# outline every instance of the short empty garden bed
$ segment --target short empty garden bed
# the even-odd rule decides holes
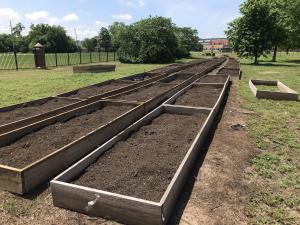
[[[175,202],[203,142],[210,126],[209,117],[216,115],[209,110],[162,106],[135,123],[94,151],[57,177],[51,183],[51,187],[54,205],[85,213],[94,216],[101,216],[119,221],[126,224],[166,224]]]
[[[224,86],[212,85],[206,85],[194,84],[191,88],[186,90],[182,95],[177,98],[173,104],[178,105],[190,106],[197,107],[205,107],[212,108],[216,103],[222,91],[223,87]]]
[[[26,118],[45,113],[49,111],[57,109],[74,103],[79,102],[79,100],[60,99],[56,98],[49,98],[49,99],[42,102],[25,103],[18,106],[9,110],[0,112],[0,126],[6,124]]]
[[[238,68],[234,69],[230,68],[222,68],[219,72],[219,73],[226,74],[233,76],[240,77],[240,69]]]

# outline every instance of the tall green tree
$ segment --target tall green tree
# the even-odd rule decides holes
[[[112,47],[115,51],[116,50],[120,48],[121,41],[121,37],[122,31],[123,33],[126,28],[126,25],[124,23],[120,22],[115,22],[110,26],[109,27],[109,31],[111,35],[111,41]]]
[[[103,27],[102,27],[100,31],[99,36],[100,47],[104,48],[105,50],[109,50],[109,49],[111,46],[111,37],[109,32],[107,28]]]
[[[21,36],[21,32],[25,29],[25,26],[21,23],[17,23],[12,29],[12,34],[19,37]]]
[[[177,38],[178,45],[177,52],[177,57],[185,57],[190,55],[190,51],[197,51],[199,48],[199,42],[198,31],[189,27],[175,27],[175,34]]]
[[[160,63],[173,62],[176,57],[176,50],[178,45],[174,30],[174,25],[170,19],[162,17],[149,17],[148,19],[144,19],[137,22],[129,26],[128,25],[121,35],[120,54],[120,60],[125,62],[142,63]]]
[[[269,5],[266,1],[258,0],[248,0],[240,6],[240,11],[242,16],[233,21],[234,22],[229,23],[229,27],[226,33],[232,44],[234,49],[238,54],[240,56],[254,57],[254,63],[257,64],[258,62],[258,58],[273,47],[274,40],[272,34],[278,30],[276,15],[271,13]]]
[[[47,52],[73,52],[77,50],[77,48],[74,40],[66,34],[66,30],[63,27],[59,26],[51,26],[47,24],[39,24],[35,25],[31,25],[30,28],[31,29],[28,35],[29,45],[29,46],[31,50],[36,43],[40,43],[44,45],[46,53]]]
[[[82,42],[82,46],[86,48],[87,48],[88,51],[93,51],[97,46],[97,39],[95,38],[85,38]]]

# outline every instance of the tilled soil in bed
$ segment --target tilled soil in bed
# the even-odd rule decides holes
[[[76,102],[78,102],[74,100],[62,99],[53,99],[39,105],[31,105],[25,106],[27,105],[5,112],[0,112],[0,126],[9,123],[16,121],[33,116],[44,113]]]
[[[83,88],[79,90],[78,91],[76,94],[73,94],[67,97],[74,98],[78,98],[83,99],[97,95],[117,89],[130,85],[129,83],[113,82],[100,86],[95,86]]]
[[[76,117],[64,122],[59,122],[41,129],[25,136],[11,144],[0,148],[0,164],[20,168],[32,163],[41,158],[70,143],[109,122],[127,111],[133,108],[133,106],[105,106],[105,107],[91,113]]]
[[[124,94],[115,98],[116,99],[134,101],[145,102],[155,97],[160,95],[169,90],[175,86],[174,84],[158,83],[148,87],[142,88],[140,88],[135,91],[128,94]]]
[[[207,107],[211,108],[214,106],[218,99],[221,93],[222,89],[221,87],[207,86],[201,86],[197,87],[194,87],[190,89],[189,89],[182,95],[177,98],[174,104],[177,105],[181,105],[197,107]]]
[[[222,77],[211,75],[209,76],[207,76],[200,79],[198,83],[225,83],[227,79],[227,77],[226,76]]]
[[[124,141],[120,141],[102,155],[96,162],[86,169],[84,173],[76,180],[73,183],[84,186],[121,194],[149,200],[154,201],[159,201],[165,191],[193,141],[199,131],[207,116],[203,114],[186,115],[170,114],[165,113],[156,118],[149,124],[142,127],[128,138]]]
[[[220,70],[219,73],[227,74],[230,75],[235,76],[239,76],[240,71],[239,71],[238,67],[237,69],[228,69],[224,68]]]

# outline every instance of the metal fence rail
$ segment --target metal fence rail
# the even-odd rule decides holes
[[[55,67],[73,65],[93,63],[106,62],[116,61],[118,58],[116,52],[106,52],[103,51],[99,52],[86,52],[64,53],[46,53],[45,55],[46,67]],[[7,70],[28,69],[32,69],[36,68],[35,61],[35,53],[15,53],[11,52],[9,53],[0,53],[0,70]]]

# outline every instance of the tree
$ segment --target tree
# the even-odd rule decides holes
[[[96,48],[94,47],[97,47],[97,39],[95,38],[85,38],[82,42],[82,46],[86,48],[87,48],[88,51],[92,51]]]
[[[6,34],[0,34],[0,52],[6,52],[13,51],[13,40],[11,36],[12,35]]]
[[[31,29],[28,35],[29,45],[29,46],[31,50],[36,43],[40,43],[44,45],[46,53],[47,52],[73,52],[77,50],[77,48],[74,40],[66,34],[66,32],[64,28],[60,26],[51,26],[47,24],[39,24],[35,25],[31,25],[30,28]]]
[[[190,51],[197,51],[199,47],[199,42],[198,31],[194,29],[187,27],[175,27],[175,34],[177,38],[178,45],[177,52],[177,57],[186,57],[190,55]]]
[[[21,33],[25,28],[25,26],[21,23],[17,23],[12,29],[12,34],[18,37],[22,36],[21,35]]]
[[[238,54],[240,56],[254,57],[254,63],[257,64],[258,62],[258,58],[266,51],[271,49],[275,39],[272,38],[273,33],[277,31],[277,21],[274,14],[271,13],[270,8],[266,1],[256,0],[249,0],[241,5],[240,10],[242,16],[229,23],[229,27],[226,33],[232,44],[234,49]]]
[[[120,48],[120,46],[121,40],[120,40],[122,32],[126,29],[126,25],[124,23],[120,22],[114,22],[110,27],[109,25],[109,30],[111,37],[111,44],[113,49],[116,50]]]
[[[141,63],[163,63],[172,62],[176,59],[177,39],[174,32],[174,25],[170,19],[162,17],[149,17],[148,19],[144,19],[137,22],[127,27],[121,34],[121,40],[119,52],[120,52],[120,60],[124,62]]]
[[[100,47],[103,47],[107,52],[108,50],[111,46],[111,37],[109,32],[107,28],[103,27],[102,27],[100,31],[99,36]]]

